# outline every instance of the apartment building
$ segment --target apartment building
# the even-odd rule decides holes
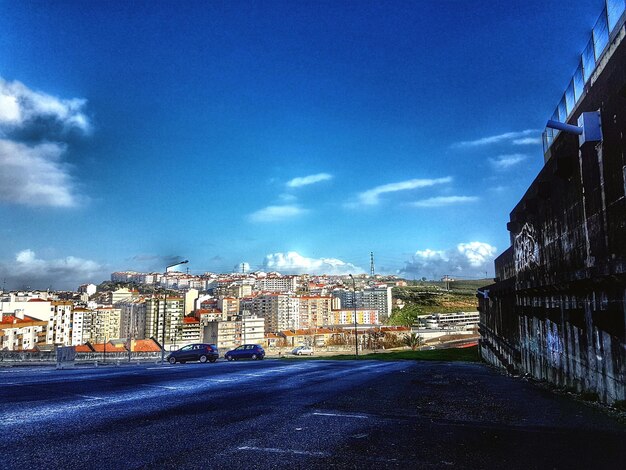
[[[296,329],[300,327],[299,304],[299,299],[294,294],[284,293],[265,293],[254,297],[242,299],[241,306],[242,310],[247,310],[252,314],[265,319],[265,324],[266,332],[275,332],[290,329]]]
[[[388,318],[391,314],[392,304],[392,288],[383,283],[378,285],[368,286],[356,291],[356,297],[353,290],[344,288],[337,288],[332,291],[332,296],[339,300],[339,305],[335,304],[333,308],[340,308],[344,309],[353,307],[356,300],[356,308],[367,309],[376,309],[379,313],[379,318],[384,319]]]
[[[265,332],[265,319],[254,315],[250,315],[246,314],[239,317],[233,317],[229,320],[212,321],[207,323],[203,330],[203,342],[214,344],[223,352],[243,344],[264,344]]]
[[[86,343],[89,339],[89,334],[91,327],[93,316],[94,315],[93,310],[82,307],[74,307],[72,311],[72,320],[71,345],[80,345]]]
[[[50,304],[50,309],[48,317],[48,321],[46,341],[47,344],[52,344],[68,346],[72,346],[72,331],[73,309],[73,303],[68,301],[52,301]]]
[[[165,302],[163,297],[151,297],[146,300],[146,315],[145,338],[155,337],[159,342],[163,342],[163,335],[165,335],[165,345],[177,343],[180,343],[182,339],[182,325],[184,313],[184,299],[181,297],[167,297],[167,306],[165,306]]]
[[[46,331],[48,322],[44,320],[38,320],[25,316],[21,318],[9,315],[3,315],[0,321],[0,349],[4,350],[15,351],[30,350],[35,348],[39,344],[45,343],[46,339]]]
[[[183,318],[182,327],[182,337],[181,341],[182,345],[200,342],[201,338],[201,325],[200,320],[193,317],[187,316]]]
[[[34,319],[48,321],[51,308],[51,300],[48,300],[48,293],[30,292],[28,293],[4,293],[0,298],[0,317],[3,315],[8,315],[20,317],[26,315]]]
[[[327,326],[354,325],[354,309],[341,309],[331,311],[330,316],[330,322]],[[378,310],[372,309],[356,309],[357,324],[366,325],[375,325],[379,324],[379,314]]]
[[[270,274],[270,275],[256,279],[254,286],[257,291],[268,292],[296,292],[298,285],[298,276],[293,275],[285,276],[279,276]]]
[[[217,308],[222,311],[223,318],[226,319],[231,316],[239,315],[240,309],[240,300],[235,297],[222,297],[217,299]]]
[[[133,299],[129,299],[116,303],[115,306],[120,309],[120,338],[145,339],[146,323],[146,302],[144,298],[137,298]]]
[[[298,303],[299,328],[306,328],[317,327],[329,324],[329,318],[331,310],[332,298],[331,296],[298,296]]]

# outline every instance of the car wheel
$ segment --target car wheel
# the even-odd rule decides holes
[[[170,357],[169,359],[169,363],[171,364],[175,364],[176,362],[176,358],[174,357]]]
[[[252,360],[256,360],[257,359],[257,355],[256,354],[252,354],[251,358]]]
[[[207,357],[206,355],[201,355],[199,358],[200,363],[206,363],[208,358]]]
[[[211,358],[210,361],[211,363],[215,363],[217,359],[218,358]]]
[[[233,357],[229,355],[227,356],[226,357],[226,358],[228,361],[232,361],[233,359]]]

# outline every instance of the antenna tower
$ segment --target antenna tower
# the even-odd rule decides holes
[[[370,274],[372,278],[373,278],[375,274],[374,263],[374,255],[372,251],[370,254]]]

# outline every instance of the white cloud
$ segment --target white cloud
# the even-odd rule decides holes
[[[305,273],[316,274],[343,275],[350,274],[359,274],[364,273],[363,269],[354,265],[335,258],[308,258],[292,251],[293,252],[268,254],[263,262],[264,270],[269,271],[277,271],[286,274],[301,274]]]
[[[444,178],[430,179],[415,179],[378,186],[374,188],[361,193],[358,196],[360,203],[366,205],[375,205],[379,203],[382,194],[428,187],[440,184],[450,183],[452,181],[452,177],[442,177]]]
[[[522,131],[508,132],[496,135],[485,137],[470,141],[463,141],[455,144],[452,146],[457,148],[482,146],[506,142],[512,142],[517,145],[531,144],[536,143],[540,139],[536,137],[530,137],[541,132],[540,130],[532,129],[528,129]]]
[[[497,170],[505,170],[520,163],[528,158],[528,156],[523,154],[516,153],[514,154],[510,154],[500,155],[494,158],[490,158],[489,160],[493,168]]]
[[[285,193],[283,193],[278,196],[279,200],[283,202],[284,203],[292,203],[296,201],[297,201],[298,198],[295,196],[291,194]]]
[[[407,261],[404,268],[399,271],[403,274],[417,277],[440,278],[446,275],[473,278],[485,277],[485,271],[493,271],[493,262],[497,251],[496,247],[486,243],[475,241],[467,243],[460,243],[456,247],[444,250],[436,250],[428,249],[416,251],[411,260]]]
[[[475,202],[479,200],[479,198],[475,196],[444,196],[440,197],[434,197],[417,201],[409,204],[412,206],[417,207],[429,208],[436,207],[440,207],[466,203]]]
[[[268,206],[253,213],[248,216],[250,221],[257,222],[270,222],[281,221],[301,215],[307,212],[306,210],[296,205],[278,205],[274,206]]]
[[[56,289],[75,289],[79,285],[90,281],[99,282],[106,277],[103,266],[94,261],[71,256],[59,259],[46,260],[38,258],[33,250],[25,249],[16,254],[14,261],[10,262],[0,263],[0,274],[15,288],[21,288],[25,286],[29,286],[34,289],[45,289],[51,285]]]
[[[0,139],[0,202],[35,206],[74,207],[81,198],[75,194],[74,182],[70,176],[68,166],[61,161],[61,157],[65,151],[65,145],[57,143],[44,143],[32,146],[7,140]]]
[[[91,127],[88,117],[82,111],[86,103],[83,99],[60,99],[47,94],[31,90],[18,81],[9,82],[0,77],[0,203],[18,204],[34,206],[75,207],[81,198],[77,194],[76,185],[70,174],[70,166],[64,162],[62,158],[66,150],[66,144],[73,136],[88,133]]]
[[[0,127],[6,131],[30,129],[32,131],[38,130],[46,133],[55,135],[76,129],[84,134],[90,131],[90,123],[88,117],[82,112],[87,100],[81,99],[60,99],[42,92],[34,91],[17,81],[9,82],[0,77]]]
[[[333,176],[327,173],[320,173],[301,177],[297,177],[292,179],[286,183],[287,187],[293,188],[297,188],[303,186],[309,185],[328,180],[332,179]]]
[[[523,138],[515,139],[511,142],[515,145],[538,145],[542,143],[542,141],[541,137],[525,137]]]

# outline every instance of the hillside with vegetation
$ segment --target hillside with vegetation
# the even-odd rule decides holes
[[[393,288],[392,295],[395,303],[397,298],[405,304],[403,308],[394,306],[388,324],[393,325],[412,326],[420,315],[427,315],[437,313],[450,313],[462,311],[476,311],[477,305],[476,290],[491,283],[491,279],[483,279],[479,280],[441,281],[413,281],[407,286]]]

